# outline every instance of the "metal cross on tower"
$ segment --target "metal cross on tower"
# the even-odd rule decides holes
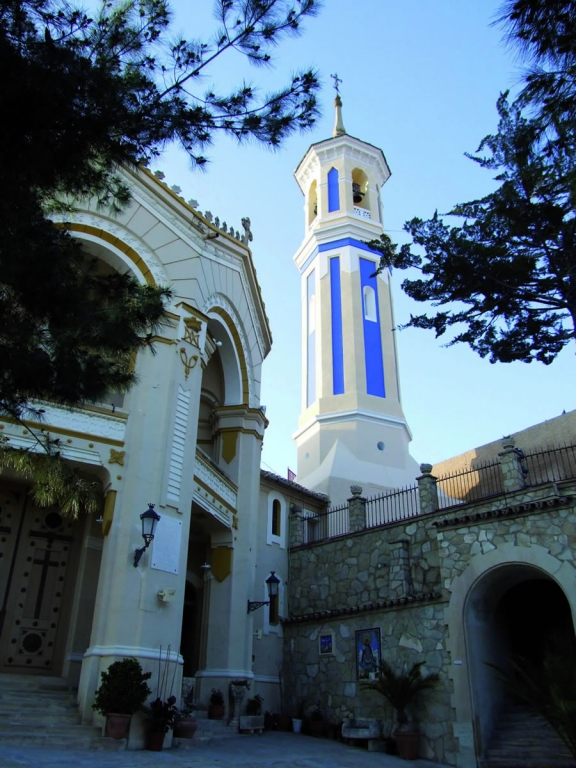
[[[337,93],[338,95],[339,93],[339,84],[343,82],[341,78],[339,78],[337,74],[331,74],[330,76],[334,81],[334,87]]]

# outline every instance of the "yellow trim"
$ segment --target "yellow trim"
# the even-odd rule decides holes
[[[233,507],[213,490],[195,475],[194,480],[198,485],[209,493],[213,498],[224,506],[229,511],[234,515],[236,513],[236,509]]]
[[[169,339],[165,337],[158,336],[154,336],[149,340],[153,343],[160,343],[168,345],[176,345],[177,341],[173,339]]]
[[[210,318],[197,308],[194,307],[183,301],[177,304],[176,307],[181,307],[189,313],[195,315],[206,322],[208,322]]]
[[[169,311],[165,311],[165,316],[171,319],[178,321],[180,320],[180,315],[177,314]]]
[[[246,404],[249,402],[249,389],[247,365],[238,331],[230,316],[226,311],[216,306],[209,310],[219,315],[224,321],[234,341],[235,346],[239,361],[242,381],[242,393],[243,403]]]
[[[107,445],[124,446],[124,441],[103,437],[89,433],[75,431],[54,426],[26,420],[21,422],[29,428],[26,432],[30,431],[30,428],[41,430],[48,433],[54,432],[60,434],[87,440],[95,441],[97,443],[102,443]],[[14,424],[20,423],[7,416],[3,416],[4,421]]]
[[[252,430],[241,427],[224,427],[218,429],[218,433],[223,434],[227,432],[233,432],[237,434],[240,433],[257,437],[259,439],[263,439],[263,435],[256,431],[257,430]]]
[[[229,429],[221,431],[222,437],[222,457],[228,464],[236,457],[237,451],[239,429]]]
[[[117,492],[114,490],[110,490],[105,498],[102,519],[102,529],[104,537],[108,535],[113,519]]]
[[[94,406],[84,405],[82,406],[78,406],[78,410],[85,410],[112,417],[124,420],[128,420],[128,414],[110,410],[99,406]]]
[[[110,234],[104,230],[88,225],[71,222],[55,223],[58,228],[81,233],[90,234],[112,245],[125,254],[135,265],[149,285],[156,286],[157,284],[151,272],[145,262],[134,249],[129,246],[116,236]]]
[[[220,546],[212,549],[211,564],[211,572],[220,583],[232,573],[232,555],[233,551],[231,547],[225,546]]]

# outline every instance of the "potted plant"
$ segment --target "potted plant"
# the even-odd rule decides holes
[[[211,688],[211,695],[209,700],[208,715],[209,719],[223,719],[225,714],[225,708],[224,697],[221,690],[216,688]]]
[[[253,697],[248,699],[246,706],[246,714],[240,717],[239,730],[252,732],[257,731],[262,733],[264,728],[264,716],[262,713],[262,707],[263,699],[260,694],[257,694]]]
[[[174,726],[178,711],[176,704],[176,698],[172,693],[177,667],[175,663],[169,691],[168,689],[169,667],[172,646],[168,645],[166,653],[166,658],[162,660],[162,645],[160,648],[156,697],[145,709],[148,722],[147,749],[154,751],[162,751],[165,734]]]
[[[174,724],[174,736],[178,738],[185,738],[192,739],[197,729],[198,725],[194,712],[196,708],[194,704],[187,702],[185,702],[178,710],[175,723]]]
[[[146,681],[151,678],[151,672],[144,673],[138,660],[134,658],[126,658],[111,664],[108,670],[101,672],[101,683],[95,694],[95,698],[92,708],[106,717],[106,735],[118,739],[125,738],[129,730],[132,715],[142,708],[151,691]]]
[[[154,751],[161,751],[162,749],[165,735],[174,725],[178,712],[176,705],[176,696],[170,695],[167,699],[163,699],[159,696],[145,708],[149,725],[147,743],[147,749]]]
[[[416,662],[407,673],[405,670],[397,674],[387,662],[383,662],[377,671],[375,680],[361,682],[361,688],[374,690],[383,695],[396,712],[397,718],[397,727],[394,733],[399,754],[403,759],[416,759],[418,755],[419,732],[409,720],[407,710],[423,690],[430,689],[436,685],[439,679],[438,674],[432,673],[422,676],[421,668],[425,662]]]

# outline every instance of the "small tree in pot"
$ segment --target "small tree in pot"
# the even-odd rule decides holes
[[[151,672],[144,673],[140,664],[135,658],[126,658],[110,665],[109,669],[101,673],[101,684],[95,693],[95,700],[92,708],[106,717],[106,735],[119,739],[127,736],[132,715],[142,708],[151,691],[146,681],[151,678]]]
[[[383,695],[396,712],[398,724],[394,734],[396,739],[399,753],[404,759],[416,759],[418,755],[418,733],[413,724],[410,723],[407,710],[423,690],[432,689],[437,683],[440,677],[435,673],[430,673],[423,676],[420,669],[425,662],[418,662],[412,665],[411,670],[396,673],[388,663],[384,661],[378,669],[375,680],[361,682],[361,688],[374,690]]]

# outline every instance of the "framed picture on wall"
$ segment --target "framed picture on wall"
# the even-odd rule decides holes
[[[319,636],[319,652],[320,656],[332,655],[334,651],[333,632],[327,633],[321,633]]]
[[[381,637],[380,628],[369,628],[355,631],[356,671],[358,680],[368,680],[375,679],[377,671],[381,665]]]

